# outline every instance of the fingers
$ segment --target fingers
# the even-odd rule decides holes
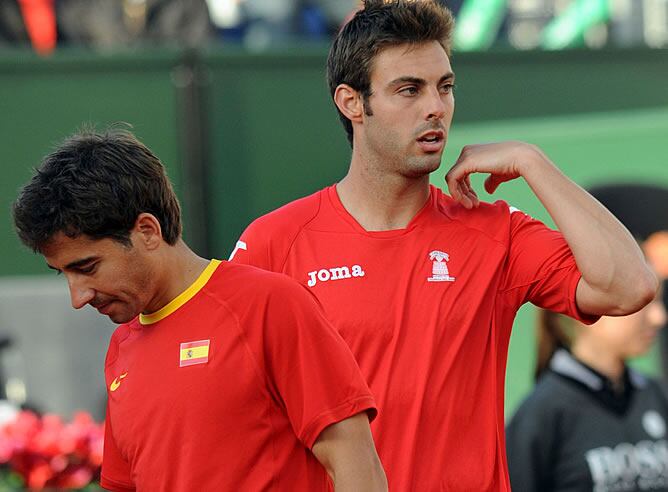
[[[462,150],[456,162],[446,175],[445,179],[449,190],[452,197],[468,209],[479,206],[479,199],[472,186],[470,180],[470,174],[477,171],[471,167],[472,162],[469,158],[474,146],[465,146]]]
[[[463,147],[459,157],[446,176],[446,180],[451,196],[467,208],[477,207],[480,203],[477,195],[471,186],[470,175],[474,173],[490,174],[484,182],[484,189],[490,194],[494,193],[500,184],[522,176],[518,163],[518,153],[523,147],[516,142],[467,145]]]
[[[490,194],[493,194],[501,183],[495,176],[496,175],[490,175],[485,179],[484,184],[485,191]]]
[[[465,184],[467,189],[467,193],[472,202],[473,206],[474,207],[478,207],[480,202],[478,197],[470,182],[470,175],[467,175],[464,181]]]
[[[492,174],[487,177],[484,183],[484,187],[487,193],[492,194],[496,191],[499,185],[512,179],[514,179],[514,177],[499,175]]]
[[[478,207],[480,202],[476,193],[471,184],[469,174],[457,175],[461,173],[453,172],[455,168],[453,168],[446,176],[446,181],[451,197],[460,203],[467,209]]]

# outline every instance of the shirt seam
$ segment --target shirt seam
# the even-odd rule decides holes
[[[234,320],[235,326],[243,344],[244,348],[251,360],[258,379],[262,384],[265,389],[264,402],[267,407],[269,416],[267,419],[269,427],[272,429],[272,436],[276,434],[276,429],[273,421],[271,417],[272,409],[271,410],[272,391],[271,393],[268,377],[262,371],[258,362],[248,342],[246,334],[237,314],[227,302],[214,295],[210,291],[205,291],[204,294],[228,312]],[[275,448],[275,439],[271,438],[273,461],[277,462],[277,456]],[[277,477],[272,473],[272,482],[276,482]]]
[[[126,341],[130,336],[131,330],[129,323],[122,326],[127,327],[127,333],[123,336],[121,340],[116,340],[116,349],[117,353],[115,357],[111,360],[105,363],[105,369],[106,369],[115,363],[118,359],[120,355],[120,345]],[[113,335],[112,340],[113,342]],[[135,320],[131,321],[132,322]]]
[[[318,216],[322,207],[322,197],[324,190],[321,190],[318,194],[318,203],[316,209],[311,217],[307,221],[300,225],[298,230],[294,236],[286,250],[280,265],[280,268],[274,271],[283,272],[291,252],[297,240],[303,232],[306,227]],[[269,254],[269,248],[266,248],[267,254]]]
[[[566,270],[572,268],[573,265],[568,265],[566,266],[561,266],[550,270],[543,275],[525,283],[499,290],[499,293],[504,294],[514,290],[529,286],[536,282],[542,281],[550,275],[562,270]]]

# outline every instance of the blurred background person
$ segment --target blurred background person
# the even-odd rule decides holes
[[[103,49],[149,45],[178,45],[191,47],[204,45],[214,39],[214,30],[206,0],[0,0],[0,45],[31,46],[38,53],[44,55],[49,54],[58,46],[89,47]]]
[[[651,303],[635,314],[619,317],[603,317],[590,327],[547,311],[539,312],[537,344],[536,386],[511,419],[507,428],[507,453],[512,489],[519,492],[584,491],[668,491],[668,443],[666,439],[666,423],[668,419],[668,400],[658,382],[629,367],[629,359],[645,354],[651,347],[666,322],[666,311],[660,291]],[[648,258],[658,269],[657,259],[664,263],[668,260],[668,242],[659,240],[666,233],[658,233],[645,242],[652,250],[645,249]]]

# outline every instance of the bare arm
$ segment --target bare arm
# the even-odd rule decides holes
[[[361,413],[327,427],[322,431],[312,448],[313,453],[325,468],[332,479],[336,492],[378,492],[387,491],[387,481],[375,448],[369,425],[368,417],[365,413]]]
[[[633,237],[613,215],[588,193],[564,175],[536,146],[520,142],[502,142],[496,143],[466,146],[446,178],[451,195],[468,208],[477,206],[479,202],[470,184],[469,175],[478,172],[491,174],[485,182],[485,189],[492,194],[501,183],[520,177],[523,177],[552,218],[570,247],[582,276],[577,288],[576,301],[580,310],[589,314],[624,315],[637,311],[653,299],[658,287],[656,278],[647,265],[641,251]]]

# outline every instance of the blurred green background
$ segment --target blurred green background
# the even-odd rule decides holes
[[[0,54],[0,146],[3,150],[3,178],[0,185],[0,229],[0,276],[45,275],[44,261],[21,247],[12,229],[9,208],[19,186],[29,178],[32,169],[60,140],[86,122],[101,126],[124,121],[165,163],[184,206],[186,238],[200,254],[226,259],[240,233],[252,219],[295,198],[308,194],[343,177],[351,153],[327,91],[324,77],[325,47],[307,48],[290,47],[258,54],[219,48],[207,51],[163,50],[104,55],[62,50],[45,61],[25,51]],[[541,146],[566,174],[583,186],[621,181],[668,185],[668,50],[633,49],[623,50],[536,52],[497,52],[456,54],[451,62],[457,75],[456,114],[441,170],[433,174],[433,183],[441,187],[445,173],[465,144],[518,138]],[[530,387],[533,363],[533,308],[527,307],[519,313],[512,338],[507,377],[507,412],[511,412]],[[503,185],[493,197],[486,196],[478,178],[474,185],[484,199],[502,198],[526,212],[550,223],[543,209],[523,181]],[[659,366],[656,352],[639,363],[644,369],[657,374]]]

